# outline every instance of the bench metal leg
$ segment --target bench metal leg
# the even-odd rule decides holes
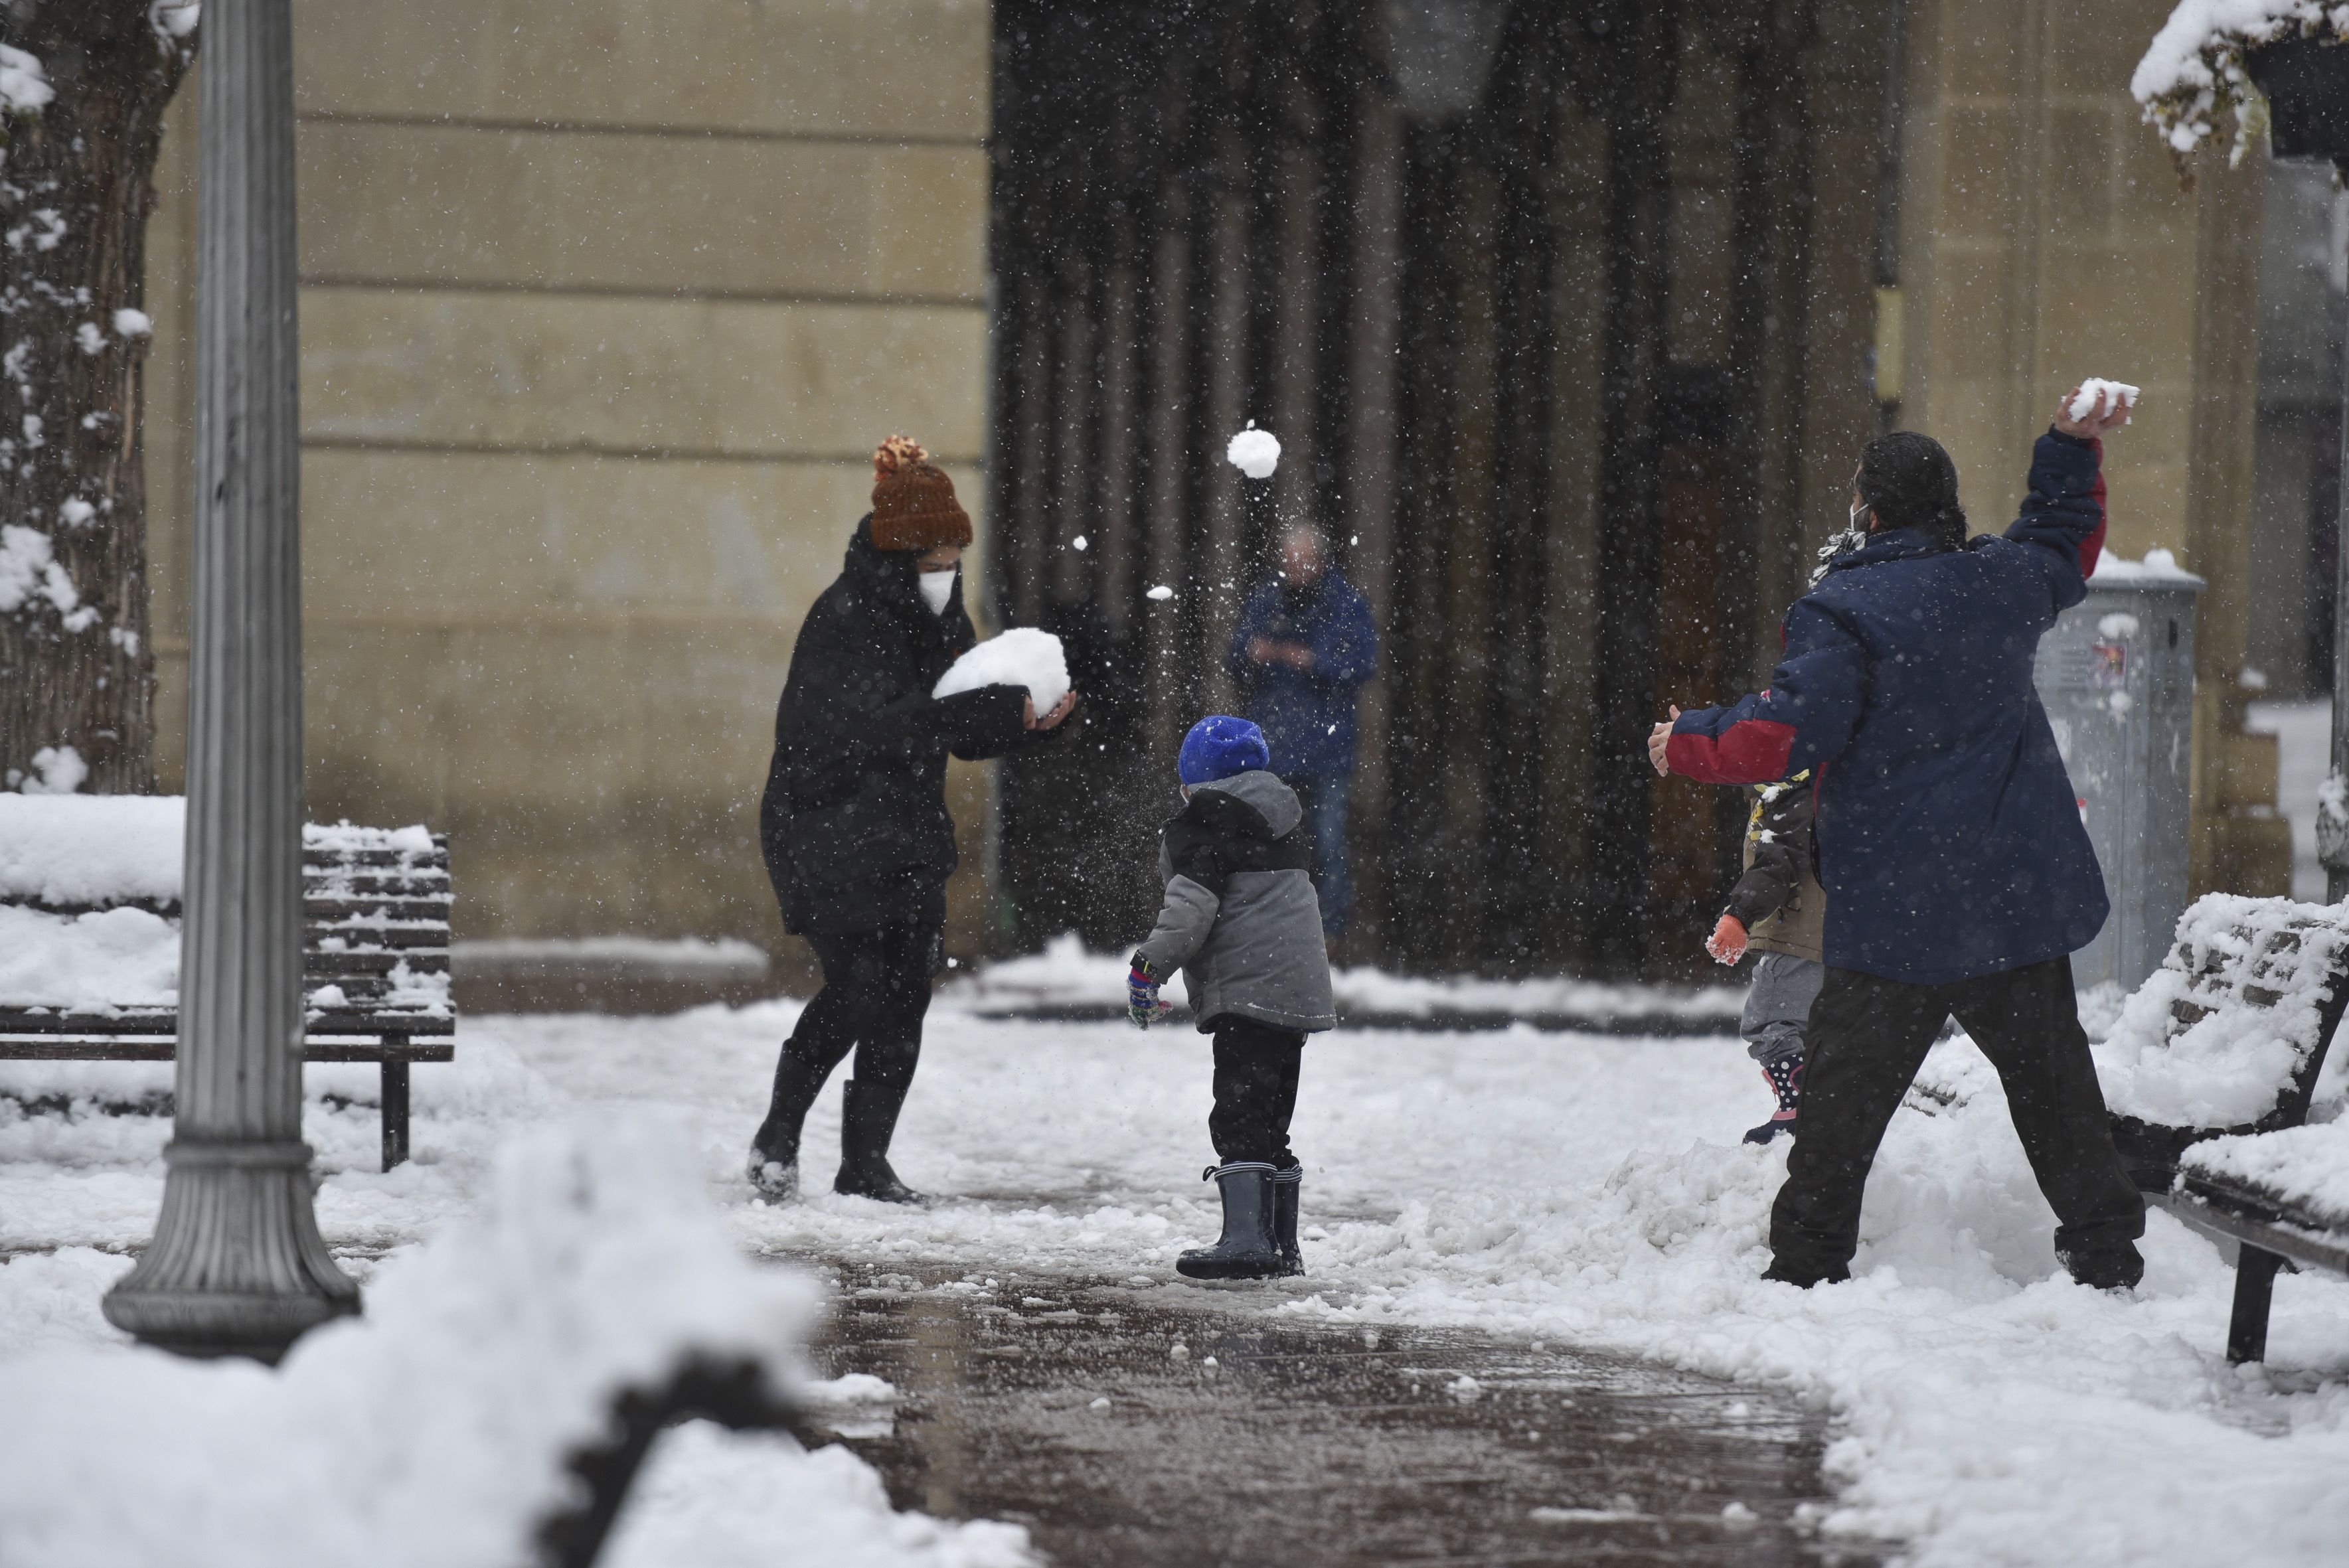
[[[381,1064],[381,1117],[382,1170],[388,1171],[409,1158],[409,1063],[404,1059],[385,1059]]]
[[[2262,1361],[2265,1356],[2269,1319],[2274,1278],[2284,1260],[2279,1255],[2243,1243],[2240,1250],[2227,1348],[2228,1360],[2233,1364]]]

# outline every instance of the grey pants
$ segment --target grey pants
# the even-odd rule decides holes
[[[1748,1043],[1749,1056],[1764,1065],[1804,1055],[1806,1032],[1812,1006],[1819,994],[1826,972],[1823,963],[1777,953],[1763,953],[1758,956],[1742,1013],[1740,1033]]]

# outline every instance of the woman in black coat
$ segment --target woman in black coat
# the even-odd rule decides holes
[[[788,932],[804,936],[817,953],[824,981],[780,1054],[769,1114],[754,1138],[747,1169],[753,1186],[772,1198],[796,1195],[802,1123],[830,1073],[854,1047],[858,1055],[845,1094],[837,1191],[902,1203],[922,1201],[894,1174],[886,1152],[916,1064],[932,978],[941,966],[946,883],[958,859],[944,792],[947,755],[977,760],[999,755],[1062,722],[1075,696],[1040,717],[1023,687],[996,685],[938,700],[929,694],[947,668],[977,640],[960,593],[959,556],[973,534],[947,475],[905,437],[892,437],[876,454],[874,509],[853,535],[842,574],[817,600],[802,626],[777,716],[776,746],[760,810],[762,851]]]

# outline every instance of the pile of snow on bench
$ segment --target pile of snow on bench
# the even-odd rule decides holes
[[[184,799],[181,797],[29,796],[0,792],[0,1007],[41,1008],[104,1016],[129,1007],[176,1007],[183,873]],[[384,856],[388,870],[411,869],[434,853],[432,834],[422,825],[384,830],[345,823],[304,827],[305,852],[332,857]],[[447,1016],[450,1007],[450,976],[401,966],[389,973],[390,988],[378,1006],[426,1016]],[[351,873],[338,869],[312,881],[311,894],[335,897]],[[328,985],[311,995],[313,1010],[344,1006],[339,988]],[[345,940],[328,933],[317,939],[328,950]]]
[[[2209,894],[2194,903],[2178,923],[2178,943],[2162,965],[2124,1005],[2118,1024],[2097,1055],[2106,1099],[2111,1111],[2162,1127],[2232,1128],[2250,1126],[2277,1109],[2278,1085],[2290,1083],[2311,1052],[2319,1049],[2320,1008],[2328,975],[2349,945],[2349,933],[2325,907],[2228,894]],[[2319,1084],[2320,1098],[2343,1070],[2338,1052]],[[2233,994],[2258,1006],[2218,1006]]]
[[[2262,1197],[2295,1220],[2302,1219],[2349,1231],[2349,1120],[2335,1119],[2259,1134],[2225,1137],[2196,1144],[2182,1156],[2179,1168],[2189,1177],[2198,1177]]]

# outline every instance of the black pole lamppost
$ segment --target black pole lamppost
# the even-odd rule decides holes
[[[2298,35],[2246,50],[2243,66],[2267,101],[2271,151],[2276,158],[2329,160],[2344,180],[2349,180],[2349,46]],[[2343,443],[2344,462],[2337,533],[2330,777],[2320,799],[2317,830],[2320,857],[2327,871],[2327,902],[2349,900],[2349,802],[2343,796],[2349,780],[2349,385],[2344,385]],[[2344,372],[2349,372],[2349,355],[2344,355]]]
[[[105,1298],[106,1317],[142,1340],[190,1355],[248,1355],[272,1363],[309,1326],[358,1309],[358,1290],[330,1256],[315,1222],[307,1148],[300,1137],[304,1016],[301,850],[303,810],[293,63],[290,0],[211,0],[204,5],[200,131],[197,451],[183,923],[174,1130],[157,1232],[140,1262]]]

